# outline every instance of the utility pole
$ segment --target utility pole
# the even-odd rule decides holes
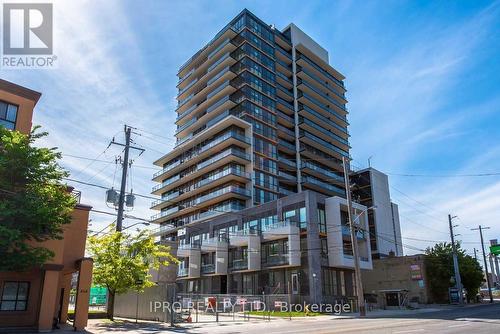
[[[450,234],[452,246],[452,252],[454,269],[455,279],[456,286],[459,291],[459,303],[463,305],[463,289],[462,285],[461,280],[458,263],[458,259],[457,255],[456,246],[454,238],[455,236],[453,230],[453,226],[454,228],[452,221],[454,217],[453,218],[450,214],[448,215]]]
[[[349,176],[349,161],[344,156],[342,159],[343,163],[343,167],[347,199],[348,209],[348,215],[350,226],[350,230],[354,261],[355,265],[356,291],[358,302],[360,314],[361,318],[362,317],[366,316],[366,310],[364,300],[364,296],[361,276],[360,261],[359,262],[358,247],[356,229],[353,219],[353,215],[350,183]]]
[[[118,201],[118,205],[116,227],[116,231],[122,231],[124,211],[125,198],[126,188],[127,175],[129,163],[129,152],[130,148],[134,149],[144,152],[144,149],[137,147],[130,146],[131,138],[131,127],[124,125],[125,139],[125,144],[115,142],[114,137],[111,143],[120,146],[124,146],[124,158],[122,164],[122,173],[120,191]]]
[[[490,227],[482,227],[480,224],[478,228],[470,229],[473,230],[479,230],[482,249],[483,255],[484,264],[486,276],[488,291],[489,291],[490,303],[493,303],[493,297],[491,288],[491,284],[489,275],[487,262],[485,250],[483,237],[482,230],[485,229],[490,229]]]

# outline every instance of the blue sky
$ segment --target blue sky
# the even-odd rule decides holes
[[[370,156],[373,167],[390,174],[391,196],[400,206],[404,245],[423,248],[433,244],[429,240],[448,240],[447,213],[457,214],[457,234],[471,254],[473,247],[478,248],[478,234],[468,229],[479,224],[493,227],[485,233],[485,239],[500,237],[500,176],[478,177],[450,177],[450,175],[500,172],[500,13],[500,2],[482,1],[142,1],[72,1],[54,1],[55,19],[55,52],[60,66],[52,70],[1,70],[1,77],[44,93],[35,112],[34,123],[42,125],[51,134],[44,144],[58,146],[65,155],[63,165],[78,179],[108,186],[118,185],[119,173],[115,173],[114,158],[121,150],[113,146],[100,155],[112,137],[123,139],[122,130],[124,122],[158,135],[142,132],[142,136],[135,136],[136,143],[146,148],[146,154],[136,158],[132,174],[132,185],[136,193],[148,195],[152,186],[152,161],[171,148],[173,143],[176,74],[178,67],[208,41],[232,18],[246,7],[266,22],[282,28],[292,21],[329,51],[331,64],[346,76],[352,152],[354,166],[365,167]],[[103,189],[77,185],[83,192],[83,200],[101,210],[106,210]],[[148,199],[138,198],[133,215],[148,218],[151,214]],[[100,229],[111,221],[108,216],[92,214],[92,229]],[[75,155],[109,161],[93,163],[67,155]],[[419,174],[433,177],[400,176],[396,174]]]

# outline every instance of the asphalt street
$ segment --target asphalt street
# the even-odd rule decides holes
[[[402,334],[407,333],[427,334],[425,333],[482,334],[500,333],[500,303],[475,306],[461,307],[424,313],[403,312],[403,314],[362,318],[341,319],[331,316],[323,316],[290,320],[276,319],[270,321],[254,320],[247,322],[243,321],[216,323],[187,324],[174,329],[169,328],[161,324],[148,323],[136,324],[132,322],[100,323],[94,320],[88,328],[88,332],[93,334],[114,333],[150,334],[155,333],[184,333],[189,334],[208,333],[235,334],[239,333],[262,334],[311,333],[317,334],[338,333]]]

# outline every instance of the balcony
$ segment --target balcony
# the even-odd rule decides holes
[[[336,88],[327,84],[328,81],[323,80],[312,72],[304,68],[302,68],[298,67],[297,72],[298,76],[306,80],[310,79],[310,81],[319,86],[325,88],[330,92],[334,94],[335,97],[339,99],[340,102],[345,103],[347,102],[345,96],[343,92],[345,90],[341,89],[340,88],[341,93],[338,92]]]
[[[292,161],[283,157],[279,157],[278,162],[283,164],[289,167],[296,168],[296,166],[297,166],[295,161]]]
[[[282,108],[281,109],[281,110],[288,114],[293,114],[294,112],[294,108],[292,104],[279,97],[277,97],[277,106]]]
[[[297,181],[297,177],[288,173],[282,172],[284,171],[279,171],[278,174],[278,178],[280,182],[289,183],[296,183]]]
[[[278,125],[277,127],[278,131],[278,136],[292,141],[295,140],[295,132],[279,124]]]
[[[201,269],[201,274],[211,274],[215,273],[215,264],[202,264]]]
[[[322,68],[307,57],[305,55],[301,55],[297,57],[297,64],[302,67],[305,65],[309,66],[311,68],[326,79],[337,85],[341,89],[345,90],[344,84],[343,81],[335,77],[330,73],[326,70]]]
[[[302,167],[303,171],[316,177],[320,178],[327,178],[332,181],[335,182],[335,180],[338,184],[343,185],[344,183],[344,177],[337,174],[331,171],[321,167],[311,162],[307,161],[302,161]]]
[[[289,254],[285,254],[279,253],[281,254],[272,254],[267,257],[263,259],[262,265],[263,267],[284,266],[289,265]]]
[[[277,70],[276,75],[277,83],[279,83],[283,86],[288,88],[289,89],[293,89],[292,81],[291,78],[290,78],[284,74],[278,71]]]
[[[288,89],[281,85],[282,84],[277,83],[276,88],[277,86],[277,93],[281,94],[284,98],[287,98],[293,100],[293,93]]]
[[[233,38],[236,36],[237,32],[232,29],[230,25],[228,25],[223,29],[204,47],[197,52],[181,66],[178,73],[179,78],[179,84],[195,72],[201,71],[208,60],[212,59],[215,55],[217,53],[227,45],[228,40]],[[213,51],[217,50],[217,52]],[[217,42],[222,41],[219,43]]]
[[[323,125],[318,124],[300,115],[299,123],[299,127],[316,136],[328,142],[336,142],[336,146],[343,150],[348,151],[350,148],[349,144],[347,140],[339,136],[324,128]]]
[[[283,263],[280,265],[300,266],[300,260],[301,256],[300,247],[300,230],[296,223],[286,220],[287,221],[282,221],[266,226],[262,226],[262,240],[269,241],[283,239],[288,239],[288,253],[284,254],[280,254],[286,258],[286,263]],[[279,261],[276,258],[275,261]]]
[[[280,140],[278,143],[278,150],[285,152],[289,154],[295,154],[296,152],[296,146],[293,144],[285,140]]]
[[[306,117],[322,125],[329,130],[334,131],[341,136],[348,137],[348,133],[345,120],[337,115],[331,115],[335,117],[332,119],[299,102],[299,115]],[[341,124],[343,125],[336,124],[336,121]]]
[[[233,271],[246,270],[248,269],[248,259],[236,259],[238,260],[233,260],[231,267],[231,268]]]
[[[341,120],[345,124],[347,124],[347,117],[338,113],[334,110],[329,108],[310,95],[304,92],[300,91],[299,92],[298,96],[299,102],[300,102],[308,106],[312,109],[317,109],[317,111],[323,113],[325,117],[333,116],[335,118]]]
[[[323,99],[322,103],[324,104],[328,104],[330,103],[334,105],[346,113],[348,111],[347,110],[344,104],[340,103],[334,99],[326,93],[315,87],[311,84],[304,80],[300,79],[298,79],[298,85],[302,90],[308,90],[310,94],[316,95],[317,100],[318,99]],[[306,88],[301,88],[301,85],[305,87]]]
[[[340,196],[345,197],[346,195],[345,190],[339,187],[322,181],[311,176],[303,176],[302,178],[302,182],[304,186],[317,191],[319,192],[326,193],[329,195],[334,196]]]
[[[251,138],[242,135],[234,131],[229,131],[217,137],[199,149],[193,149],[192,153],[188,156],[184,157],[169,165],[162,170],[154,174],[153,181],[158,181],[165,177],[172,175],[177,171],[187,167],[191,164],[202,159],[217,147],[221,150],[233,144],[245,144],[241,146],[247,147],[251,145]],[[232,115],[225,115],[228,117]]]
[[[251,174],[240,170],[236,168],[230,167],[215,174],[199,181],[188,188],[182,189],[182,191],[177,191],[167,196],[152,203],[152,209],[159,209],[172,203],[173,201],[178,202],[207,190],[211,187],[215,187],[231,180],[234,180],[242,182],[248,182],[251,178]]]
[[[327,154],[331,154],[332,151],[342,157],[350,158],[349,153],[334,145],[308,132],[301,129],[300,132],[300,140],[308,144],[313,147],[326,152]]]
[[[179,277],[183,277],[188,276],[188,268],[178,268],[178,271],[177,276]]]

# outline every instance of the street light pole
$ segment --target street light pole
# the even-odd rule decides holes
[[[346,157],[342,157],[343,165],[344,177],[347,199],[348,211],[348,215],[350,226],[350,230],[352,246],[355,268],[356,290],[360,315],[362,317],[366,316],[366,310],[364,302],[364,296],[361,275],[360,262],[359,260],[357,239],[355,223],[353,219],[353,212],[351,194],[351,190],[349,176],[349,162]]]

